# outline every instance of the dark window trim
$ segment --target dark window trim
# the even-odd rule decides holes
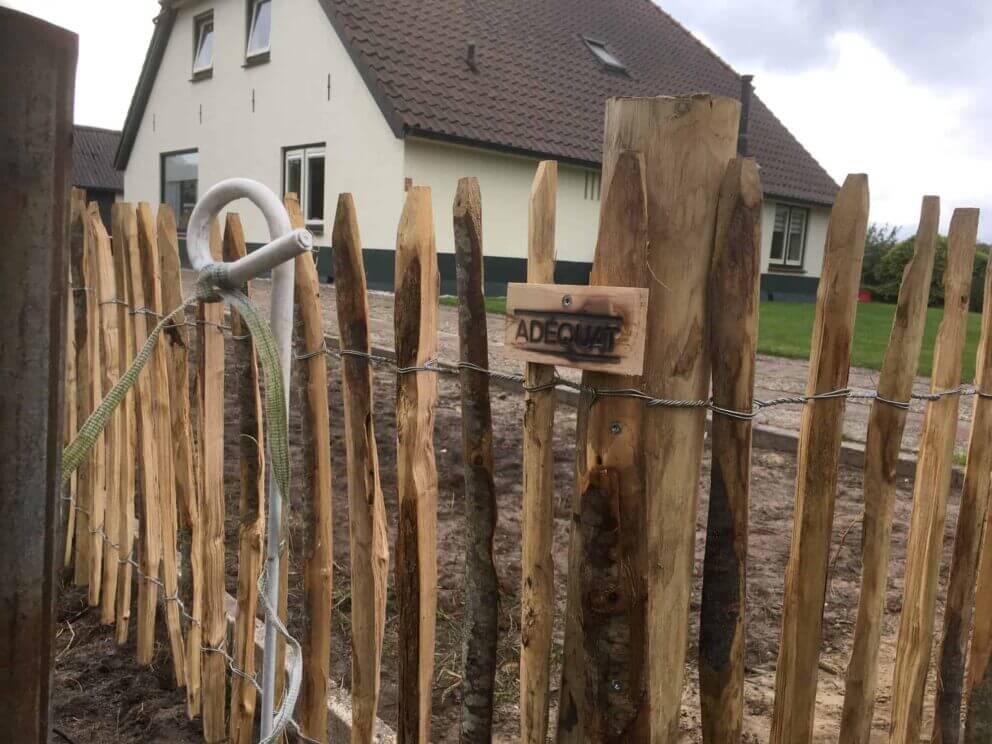
[[[250,39],[255,8],[258,0],[246,0],[245,5],[245,20],[244,47],[244,62],[241,67],[245,69],[268,63],[270,61],[271,45],[271,28],[270,31],[270,42],[269,47],[265,51],[249,54],[248,49]]]
[[[802,238],[802,254],[799,264],[786,264],[786,257],[788,253],[787,241],[788,237],[787,231],[783,247],[782,259],[772,259],[769,248],[768,270],[785,273],[806,273],[805,266],[806,252],[812,207],[806,204],[789,201],[777,200],[773,202],[777,211],[778,207],[786,207],[790,209],[802,209],[807,213],[804,222],[804,228]],[[772,222],[772,236],[774,236],[774,216]]]
[[[324,149],[325,170],[327,165],[327,146],[326,142],[313,142],[306,144],[287,146],[281,147],[281,198],[286,198],[286,181],[287,171],[286,164],[287,156],[290,151],[303,150],[303,159],[305,168],[307,150],[320,148]],[[323,223],[307,222],[306,228],[316,235],[322,235],[327,222],[326,205],[326,192],[325,194],[325,216]],[[306,217],[306,208],[302,201],[303,195],[297,194],[304,217]]]
[[[214,17],[214,11],[211,9],[194,16],[193,21],[193,49],[191,69],[191,82],[196,82],[202,80],[211,78],[213,74],[213,57],[212,55],[210,67],[199,70],[195,69],[199,46],[201,26],[208,21],[213,25]],[[216,39],[216,27],[214,24],[213,30],[215,41]]]
[[[199,148],[187,148],[183,149],[163,152],[159,153],[159,160],[160,204],[165,203],[165,162],[166,158],[180,155],[199,154]],[[185,232],[180,230],[178,234],[181,237],[185,235]],[[199,174],[197,174],[198,190],[199,193]],[[178,223],[179,215],[176,215]],[[199,162],[197,167],[199,171]]]

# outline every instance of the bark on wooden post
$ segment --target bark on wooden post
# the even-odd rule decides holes
[[[185,316],[181,316],[164,330],[168,375],[172,440],[174,444],[176,497],[184,525],[180,547],[183,558],[180,591],[187,605],[187,612],[194,619],[186,625],[186,678],[187,712],[192,719],[200,709],[201,659],[203,596],[202,527],[200,523],[199,491],[196,479],[197,467],[193,442],[191,419],[189,368],[190,337]],[[157,214],[159,257],[161,268],[163,306],[169,311],[183,304],[182,282],[176,219],[171,205],[161,204]]]
[[[235,379],[237,385],[240,467],[240,502],[239,506],[237,608],[234,635],[234,657],[236,666],[250,676],[255,674],[255,627],[258,599],[257,583],[262,569],[264,538],[264,498],[265,488],[263,423],[258,363],[253,339],[238,312],[231,312],[230,319]],[[231,681],[230,741],[234,744],[250,744],[253,740],[253,730],[257,696],[256,688],[247,680],[235,674]],[[232,262],[246,255],[245,237],[239,215],[228,212],[223,237],[223,261]],[[240,288],[251,299],[250,285]]]
[[[199,343],[197,382],[199,386],[199,455],[203,536],[204,583],[203,634],[203,650],[201,660],[202,707],[205,741],[209,744],[216,744],[227,741],[225,714],[226,661],[222,652],[226,638],[224,544],[224,478],[223,465],[224,433],[224,373],[225,359],[223,331],[224,307],[223,303],[202,303],[198,305]],[[210,236],[211,252],[217,261],[221,259],[219,225],[214,220]]]
[[[750,489],[752,422],[714,413],[711,428],[712,465],[700,615],[699,672],[703,740],[709,744],[734,744],[741,741],[743,720],[745,653],[746,575]],[[711,319],[709,342],[712,368],[714,405],[734,411],[750,411],[753,403],[760,268],[762,190],[757,164],[753,159],[735,159],[729,166],[721,188],[709,292]]]
[[[893,744],[906,744],[918,742],[927,673],[930,666],[937,584],[958,419],[959,396],[948,396],[927,403],[914,484],[913,506],[907,549],[904,598],[897,643],[891,707],[890,740]],[[978,209],[956,209],[952,217],[947,248],[947,263],[944,275],[945,309],[935,344],[931,391],[949,390],[960,383],[963,348],[966,332],[969,297],[978,225]]]
[[[352,665],[352,744],[372,744],[380,686],[380,669],[385,618],[387,577],[389,559],[384,502],[380,484],[377,449],[373,424],[372,371],[369,360],[351,355],[342,355],[342,395],[344,407],[349,515],[351,573]],[[362,261],[362,246],[354,202],[350,194],[340,194],[332,238],[337,313],[341,350],[367,354],[371,352],[366,278]]]
[[[842,397],[807,403],[802,413],[797,469],[794,529],[785,579],[782,634],[778,659],[771,739],[772,744],[802,744],[812,739],[822,624],[842,430],[846,399]],[[869,210],[868,176],[849,174],[835,200],[828,227],[823,268],[818,289],[806,395],[815,395],[847,387],[852,337]]]
[[[176,557],[177,535],[176,495],[171,413],[170,406],[166,340],[160,335],[147,372],[151,379],[153,394],[152,410],[159,477],[159,523],[161,538],[162,575],[166,622],[174,668],[174,679],[177,686],[185,685],[185,652],[178,600],[178,575]],[[162,300],[161,273],[155,220],[149,204],[141,202],[137,209],[139,246],[145,284],[145,307],[149,312],[146,323],[149,332],[155,327],[165,311]]]
[[[133,297],[131,289],[128,251],[137,249],[137,232],[127,235],[125,231],[126,220],[123,203],[115,203],[112,209],[112,245],[114,256],[114,272],[119,302],[116,307],[118,315],[119,376],[124,374],[135,357],[133,319]],[[121,432],[119,443],[121,450],[120,464],[119,533],[120,559],[133,558],[136,481],[135,450],[137,442],[136,419],[136,390],[131,390],[126,395],[119,409]],[[120,565],[117,581],[115,615],[117,644],[122,646],[127,642],[130,626],[133,568],[129,560]],[[133,219],[129,225],[136,231],[136,223]]]
[[[439,285],[430,188],[413,186],[407,195],[397,234],[395,282],[395,336],[397,373],[397,441],[399,518],[396,549],[396,591],[399,614],[399,682],[398,744],[429,744],[433,679],[437,591],[436,538],[437,478],[433,444],[434,410],[437,398],[437,374],[431,371],[402,371],[406,368],[421,368],[434,359],[437,347],[437,313]]]
[[[646,512],[642,429],[644,404],[631,398],[599,399],[584,393],[578,407],[576,454],[577,485],[574,500],[569,562],[566,652],[563,667],[564,682],[559,714],[558,741],[602,743],[650,741],[650,709],[647,703],[648,670],[644,642],[647,630],[644,520]],[[648,224],[644,158],[638,153],[621,150],[609,166],[590,285],[642,287],[647,283]],[[640,378],[584,371],[581,384],[596,389],[626,389],[639,387]]]
[[[546,744],[549,710],[550,658],[555,609],[554,592],[554,567],[552,554],[554,493],[553,432],[556,397],[554,389],[537,389],[553,381],[555,370],[553,365],[527,363],[525,367],[525,403],[523,457],[522,552],[520,690],[521,744]],[[548,285],[554,282],[557,179],[557,162],[542,160],[537,169],[530,193],[529,210],[527,282]]]
[[[49,740],[57,558],[60,548],[59,500],[61,469],[63,358],[67,292],[69,191],[70,187],[73,95],[77,49],[77,35],[20,13],[0,8],[0,143],[0,172],[4,173],[0,199],[0,226],[5,244],[0,252],[0,295],[10,316],[0,329],[0,519],[6,533],[0,544],[0,697],[0,740],[28,744],[46,744]]]
[[[847,671],[840,740],[852,744],[869,744],[870,740],[877,679],[877,665],[884,609],[897,478],[896,470],[907,414],[905,410],[876,399],[872,404],[866,441],[861,590],[851,658]],[[898,298],[896,312],[878,383],[879,395],[889,401],[908,401],[912,392],[923,336],[935,254],[939,217],[939,198],[927,195],[923,200],[920,222],[914,243],[915,252],[903,275]]]
[[[465,594],[466,609],[463,634],[463,670],[460,742],[491,743],[498,632],[499,589],[493,554],[497,509],[493,470],[492,423],[488,374],[464,367],[461,372],[462,443],[465,483],[466,539]],[[484,291],[481,198],[477,178],[461,178],[458,183],[453,208],[456,272],[458,300],[460,361],[485,369],[489,366],[487,320]]]
[[[158,455],[153,407],[154,392],[151,379],[151,370],[146,369],[135,384],[137,437],[136,462],[139,472],[141,502],[139,571],[146,577],[138,580],[136,657],[139,664],[151,664],[154,648],[158,585],[148,578],[158,579],[161,556],[161,545]],[[138,234],[137,213],[132,203],[121,206],[125,243],[125,250],[129,263],[129,283],[132,295],[133,312],[147,306],[142,256]],[[148,337],[150,316],[141,313],[133,315],[134,349],[142,348]]]
[[[306,253],[295,257],[294,328],[294,347],[299,363],[294,365],[294,386],[301,412],[303,459],[301,484],[296,491],[301,497],[300,515],[306,527],[301,548],[304,578],[303,681],[299,705],[300,724],[305,735],[322,742],[327,742],[327,686],[330,670],[331,621],[333,580],[332,567],[332,498],[328,388],[323,326],[317,269],[314,255]],[[293,228],[305,228],[305,220],[295,195],[288,195],[285,202]]]
[[[961,494],[954,551],[952,560],[944,614],[943,637],[939,658],[933,735],[930,740],[935,744],[957,744],[961,737],[962,691],[967,648],[974,606],[974,591],[983,531],[987,516],[990,488],[992,484],[992,401],[986,396],[992,393],[992,274],[986,266],[981,336],[976,361],[975,385],[984,394],[974,399],[966,472]]]

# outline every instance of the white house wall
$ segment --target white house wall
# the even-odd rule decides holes
[[[160,155],[169,151],[199,149],[199,194],[222,179],[238,176],[260,180],[278,193],[282,187],[283,147],[326,142],[325,230],[317,244],[328,246],[338,192],[351,191],[357,204],[363,240],[369,247],[392,248],[403,195],[403,142],[395,137],[317,0],[280,0],[272,3],[271,62],[244,69],[246,0],[215,0],[189,3],[180,9],[146,108],[125,175],[125,199],[160,203]],[[194,17],[211,9],[214,15],[215,43],[212,79],[191,82]],[[237,203],[231,208],[241,214],[249,244],[267,242],[267,229],[259,212],[248,203]],[[331,96],[327,96],[327,74],[331,74]]]

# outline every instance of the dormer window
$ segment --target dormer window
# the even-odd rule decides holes
[[[212,72],[214,43],[214,28],[213,13],[211,12],[197,17],[194,22],[194,50],[193,73],[194,79],[200,79],[210,76]]]
[[[623,62],[612,52],[607,47],[606,42],[588,37],[583,39],[590,50],[603,65],[606,69],[622,72],[626,72],[626,68]]]
[[[272,0],[251,0],[246,51],[246,57],[249,62],[267,58],[270,48],[270,41],[272,22]]]

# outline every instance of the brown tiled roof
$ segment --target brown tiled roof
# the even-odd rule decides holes
[[[114,164],[115,157],[121,138],[121,132],[93,127],[76,125],[74,129],[72,180],[73,185],[80,188],[118,191],[123,192],[124,187],[123,173],[115,169]]]
[[[319,0],[397,133],[430,136],[593,164],[599,163],[605,99],[616,96],[672,95],[702,91],[739,98],[742,80],[732,68],[649,0]],[[767,194],[825,204],[832,203],[838,185],[756,96],[752,101],[749,129],[750,149],[759,162]],[[597,39],[626,65],[627,74],[607,70],[585,44],[583,37]],[[466,61],[468,43],[475,43],[475,72]]]

